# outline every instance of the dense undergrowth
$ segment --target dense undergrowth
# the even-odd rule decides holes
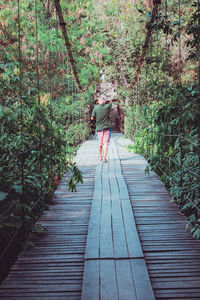
[[[22,99],[17,96],[18,91],[16,75],[10,75],[10,85],[6,87],[5,72],[0,84],[5,87],[2,93],[5,97],[5,90],[7,95],[0,104],[0,118],[1,122],[0,137],[0,149],[1,153],[0,170],[1,168],[0,177],[0,215],[1,213],[0,226],[1,240],[0,253],[3,255],[6,248],[18,232],[24,231],[22,237],[20,233],[21,246],[26,248],[28,244],[24,243],[24,239],[30,230],[39,230],[33,226],[35,222],[43,210],[48,208],[52,198],[53,193],[64,173],[68,171],[71,177],[65,187],[75,191],[77,182],[82,181],[81,174],[72,161],[78,147],[89,135],[89,128],[84,115],[84,107],[80,100],[81,96],[70,93],[53,99],[50,94],[42,90],[39,94],[36,89],[29,87],[23,95]],[[13,74],[13,64],[5,54],[1,68],[8,73]],[[9,87],[12,87],[16,84],[14,93]]]
[[[197,118],[198,108],[196,99],[192,94],[191,87],[185,87],[180,90],[175,90],[172,85],[167,94],[165,93],[165,97],[168,101],[162,102],[162,93],[166,91],[164,89],[155,102],[141,106],[137,105],[132,109],[127,110],[127,135],[134,139],[134,146],[130,146],[128,149],[144,155],[149,162],[149,166],[146,170],[147,174],[151,168],[159,175],[168,188],[173,197],[172,199],[177,203],[181,210],[188,218],[188,222],[187,229],[190,229],[194,237],[199,237],[200,233],[199,224],[199,168]],[[180,103],[180,92],[182,96]],[[177,111],[177,106],[180,109]]]

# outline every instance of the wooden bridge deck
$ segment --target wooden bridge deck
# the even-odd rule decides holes
[[[185,218],[180,214],[176,205],[170,202],[170,197],[164,186],[152,171],[149,176],[144,174],[146,163],[145,159],[138,155],[126,151],[123,146],[129,142],[119,134],[115,134],[109,150],[109,164],[98,163],[97,146],[96,141],[87,141],[80,149],[76,159],[77,163],[84,174],[84,184],[78,186],[78,192],[72,193],[67,191],[63,180],[55,194],[53,206],[41,216],[39,222],[48,229],[47,233],[41,237],[36,236],[32,238],[35,244],[34,248],[27,251],[22,252],[0,289],[0,299],[86,299],[90,300],[101,299],[127,299],[148,300],[155,299],[187,299],[200,299],[200,241],[192,239],[191,235],[185,231]]]

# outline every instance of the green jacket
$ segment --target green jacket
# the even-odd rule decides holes
[[[110,103],[106,104],[102,104],[95,106],[92,112],[91,118],[92,117],[96,119],[96,127],[97,131],[101,130],[108,129],[112,126],[111,125],[109,114],[110,110],[112,106],[112,104]]]

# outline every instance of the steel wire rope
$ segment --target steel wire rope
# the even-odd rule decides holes
[[[75,89],[75,84],[73,74],[73,69],[72,71],[72,105],[73,109],[72,118],[72,123],[73,133],[72,131],[73,137],[72,136],[73,140],[73,143],[72,141],[73,147],[73,152],[75,149],[75,133],[77,138],[77,131],[76,133],[77,127],[75,123],[76,117],[76,104]]]
[[[21,43],[21,33],[20,14],[20,0],[17,1],[18,9],[18,19],[17,17],[18,23],[18,52],[19,70],[19,94],[20,112],[20,126],[21,140],[22,148],[24,148],[24,130],[23,132],[24,125],[23,123],[24,119],[23,112],[23,108],[22,89],[22,62]],[[24,186],[24,159],[22,155],[21,162],[21,182],[23,188]]]
[[[159,87],[157,93],[157,101],[160,101],[161,89],[159,79],[159,55],[160,57],[159,48],[159,35],[158,28],[156,28],[156,66],[157,72],[156,77],[156,81],[159,85]],[[159,162],[159,166],[161,163],[161,156],[159,144],[159,140],[157,138],[157,146],[158,144],[157,150]]]
[[[198,144],[193,142],[190,140],[186,138],[180,134],[166,134],[159,132],[159,135],[170,137],[180,137],[185,140],[187,141],[191,144],[196,147],[198,147]],[[146,125],[146,124],[141,122],[141,124],[140,122],[141,126],[145,127]],[[153,131],[154,132],[156,132],[154,128]]]
[[[49,175],[52,179],[53,175],[52,173],[53,159],[53,152],[52,154],[53,148],[53,114],[52,97],[52,93],[53,95],[52,88],[52,84],[51,65],[51,37],[50,32],[51,26],[50,21],[51,17],[50,12],[50,0],[48,0],[47,7],[47,13],[48,31],[48,70],[48,79],[49,87],[48,87],[50,94],[50,103],[49,107],[50,117],[50,129],[51,134],[50,141],[51,147],[49,165]]]
[[[39,115],[38,122],[38,132],[39,142],[37,145],[39,149],[39,156],[40,186],[39,191],[40,189],[40,193],[39,197],[32,207],[31,209],[32,213],[36,207],[38,210],[38,204],[39,206],[40,212],[43,211],[44,207],[43,200],[43,195],[44,191],[47,191],[47,188],[43,185],[42,180],[42,149],[43,143],[41,133],[41,122],[40,111],[41,113],[40,107],[41,103],[40,94],[40,86],[39,65],[39,51],[38,46],[39,48],[38,33],[38,19],[37,0],[35,0],[34,4],[35,6],[35,28],[36,50],[36,78],[37,76],[36,84],[38,96],[37,98],[38,102],[38,117]],[[49,82],[49,86],[48,87],[50,91],[50,123],[51,133],[52,131],[52,116],[51,118],[52,110],[52,98],[51,100],[52,94],[52,89],[50,71],[50,5],[49,0],[48,0],[47,5],[47,15],[46,15],[48,22],[47,20],[48,31],[47,36],[48,34],[48,59],[47,74]],[[50,140],[51,145],[50,158],[49,166],[49,170],[51,169],[52,159],[52,151],[53,147],[52,142],[52,135],[50,138],[46,139],[47,144]],[[38,186],[33,181],[26,191],[26,194],[30,188],[35,185],[36,186],[38,190]]]
[[[191,170],[183,166],[182,168],[189,172],[192,172],[190,173],[196,176],[196,177],[200,177],[200,175],[196,173],[191,171]],[[179,135],[166,135],[159,133],[161,135],[171,137],[179,137]],[[140,127],[141,126],[144,128],[146,128],[146,124],[142,123],[140,123]],[[165,156],[172,160],[173,159],[169,156],[165,154]],[[137,128],[136,132],[140,132],[139,128],[138,130]],[[181,166],[180,164],[176,162],[177,165]],[[154,129],[153,132],[156,132]]]
[[[78,134],[79,132],[78,136],[79,140],[79,145],[81,142],[81,131],[82,133],[81,126],[81,107],[80,94],[79,96],[78,91],[76,85],[75,85],[76,101],[78,106],[77,121],[76,120],[78,127],[79,125]]]
[[[75,60],[71,49],[71,44],[67,33],[66,26],[66,22],[65,22],[63,17],[62,10],[60,3],[60,0],[54,0],[55,6],[59,19],[59,23],[61,27],[62,33],[63,36],[65,41],[65,45],[67,49],[70,63],[71,63],[72,71],[74,75],[74,78],[77,84],[77,85],[81,92],[85,92],[88,89],[92,82],[91,82],[83,88],[81,85],[78,73],[76,66]]]
[[[65,71],[65,66],[64,51],[63,40],[63,36],[61,36],[61,40],[62,54],[62,76],[63,88],[62,90],[64,94],[65,86],[65,79],[64,77],[66,72]],[[64,126],[65,138],[65,143],[67,144],[66,136],[67,128],[66,130],[66,125]],[[56,23],[57,29],[58,27],[57,12],[56,14]],[[58,29],[57,31],[57,38],[58,36]],[[67,154],[67,151],[66,152]]]
[[[18,24],[18,52],[19,72],[19,93],[18,98],[19,96],[20,110],[20,130],[21,142],[21,146],[24,152],[24,120],[23,107],[22,88],[22,62],[21,43],[21,25],[20,20],[21,22],[20,15],[20,0],[18,0],[17,3],[17,12],[18,16],[17,20]],[[21,183],[22,187],[21,202],[22,213],[22,217],[23,235],[24,233],[24,223],[25,219],[24,202],[24,166],[25,160],[24,162],[24,157],[22,154],[21,159]]]
[[[200,0],[198,0],[197,4],[198,10],[198,23],[197,40],[198,40],[197,45],[197,49],[198,67],[198,72],[197,70],[198,78],[198,103],[197,101],[198,109],[198,125],[197,123],[198,131],[198,151],[199,169],[199,175],[200,173],[200,50],[199,52],[200,46]],[[200,183],[199,185],[199,200],[200,198]]]
[[[183,130],[182,113],[182,105],[180,91],[181,93],[182,80],[181,82],[180,66],[182,61],[182,57],[181,40],[181,2],[182,1],[178,0],[178,29],[179,33],[178,48],[178,54],[179,58],[178,63],[178,79],[177,77],[178,83],[178,95],[179,113],[179,130],[180,134]],[[180,137],[179,141],[180,149],[180,158],[181,170],[183,166],[183,149],[182,140]],[[182,189],[183,183],[183,175],[181,171],[180,176],[180,183]],[[185,194],[181,193],[181,201],[182,199],[184,195]]]
[[[195,176],[200,178],[200,175],[198,174],[197,174],[191,170],[183,166],[179,163],[174,160],[174,159],[167,155],[162,151],[160,150],[161,153],[170,160],[172,161],[177,165],[186,171],[190,172],[192,175],[196,175]]]
[[[69,86],[71,86],[70,82],[71,84],[70,78],[71,80],[70,75],[70,70],[69,57],[67,53],[67,93],[68,109],[68,121],[67,128],[69,132],[68,137],[70,137],[70,134],[71,120],[70,103],[71,102],[70,99],[70,93],[71,87]],[[67,143],[68,147],[68,151],[70,162],[71,160],[71,151],[70,147],[71,148],[69,144],[70,144],[68,140]]]
[[[42,199],[43,193],[42,172],[42,146],[43,140],[42,142],[41,125],[41,106],[40,87],[40,83],[39,64],[39,47],[38,28],[38,9],[37,4],[38,6],[38,0],[36,0],[34,1],[35,17],[35,35],[36,55],[36,81],[37,99],[38,103],[37,107],[38,119],[37,117],[38,123],[38,129],[39,149],[39,172],[38,176],[39,178],[40,186],[37,183],[36,187],[38,185],[38,190],[40,191],[38,200],[37,201],[40,210],[42,211],[43,209],[43,203]]]
[[[73,157],[75,146],[75,139],[74,132],[75,134],[74,122],[75,124],[74,120],[75,116],[74,95],[74,81],[73,72],[72,68],[70,68],[70,72],[71,86],[71,98],[70,96],[71,100],[70,102],[71,104],[71,113],[70,124],[71,122],[70,127],[70,137],[72,140],[70,142],[72,149],[72,155],[71,159]]]
[[[167,136],[168,132],[169,114],[169,110],[168,87],[168,83],[167,81],[165,94],[166,108],[166,121],[165,121],[167,126],[165,126],[165,133]],[[164,59],[164,70],[166,73],[166,66],[168,66],[167,59],[168,61],[168,54],[169,50],[168,43],[168,31],[166,31],[165,36],[165,42]],[[167,0],[165,0],[164,9],[165,13],[164,20],[167,21],[168,17],[168,4]],[[167,151],[169,151],[169,146],[167,143]]]
[[[129,88],[132,88],[136,83],[138,79],[139,74],[141,71],[147,51],[149,45],[150,39],[152,35],[153,27],[152,25],[158,13],[160,4],[161,4],[161,0],[153,0],[153,8],[151,14],[151,18],[147,26],[147,30],[145,40],[142,48],[143,48],[142,52],[138,60],[137,65],[137,69],[136,69],[134,77],[130,85],[129,84]]]
[[[79,142],[80,144],[82,140],[81,136],[82,136],[81,132],[82,134],[81,125],[81,104],[80,97],[78,94],[79,108],[79,133],[80,131],[79,138],[80,142]]]
[[[77,128],[77,136],[78,140],[77,141],[77,145],[79,144],[80,134],[79,118],[79,110],[78,97],[76,83],[75,81],[74,88],[74,92],[76,108],[75,121],[75,125]]]
[[[20,12],[20,0],[17,0],[17,23],[18,29],[17,27],[18,35],[18,53],[19,75],[19,80],[18,97],[18,101],[20,109],[20,132],[21,146],[24,152],[24,122],[23,107],[22,86],[22,64],[21,43],[21,33]],[[14,242],[18,235],[22,231],[23,236],[25,235],[24,224],[25,226],[25,221],[24,200],[24,156],[22,155],[20,160],[21,174],[21,179],[22,193],[20,199],[21,209],[21,213],[22,215],[20,216],[21,222],[20,226],[15,230],[0,256],[0,261],[3,265],[5,258],[5,257],[8,251]],[[1,217],[5,216],[7,212],[8,212],[16,205],[10,205],[6,211],[1,215]]]
[[[4,212],[0,214],[0,218],[2,218],[16,205],[14,204],[13,204],[9,206]]]
[[[73,126],[73,78],[72,74],[71,63],[70,65],[68,61],[68,83],[69,103],[69,128],[68,126],[69,131],[69,135],[68,135],[70,140],[68,141],[69,147],[70,157],[70,161],[72,161],[73,153],[74,149],[73,148],[73,134],[72,130]]]
[[[200,210],[192,200],[185,194],[184,197],[186,197],[188,200],[193,206],[194,207],[197,209],[198,213],[200,213]],[[174,183],[172,184],[176,184],[172,179],[172,178],[166,174],[160,166],[157,166],[158,169],[168,178],[169,178],[170,181]],[[173,193],[172,192],[172,197],[174,197]]]
[[[59,85],[60,89],[62,92],[63,93],[64,88],[64,59],[63,54],[62,55],[62,57],[60,57],[60,46],[58,49],[59,44],[58,31],[58,25],[57,12],[56,14],[56,49],[59,59],[57,59],[55,63],[56,67],[58,67],[58,61],[59,63],[61,59],[62,61],[61,60],[62,66],[62,84]],[[58,177],[53,177],[60,180],[61,174],[61,159],[62,145],[61,128],[58,127],[58,133],[60,142],[59,143],[59,147],[58,152],[59,156],[58,167],[58,172],[57,176],[56,174],[54,175]],[[61,52],[62,54],[63,52],[63,41],[61,37]],[[63,94],[59,95],[62,99]],[[55,99],[56,102],[57,99]],[[62,103],[59,104],[62,105]],[[59,126],[58,123],[57,126]],[[56,96],[54,97],[56,98]],[[57,85],[58,87],[58,84]]]
[[[65,61],[64,54],[63,35],[61,35],[62,51],[62,65],[63,73],[62,71],[63,88],[63,92],[65,91],[66,98],[65,99],[65,100],[68,104],[68,110],[66,116],[66,123],[64,127],[65,135],[66,150],[66,154],[65,158],[68,162],[68,155],[71,162],[71,153],[69,143],[69,141],[67,141],[67,130],[70,130],[70,107],[69,109],[70,104],[70,100],[69,93],[70,88],[69,67],[69,59],[68,52],[66,56],[67,58]],[[67,83],[65,80],[65,74],[67,74]],[[56,19],[57,22],[57,17]],[[57,25],[58,27],[58,22]],[[57,14],[55,15],[57,16]]]

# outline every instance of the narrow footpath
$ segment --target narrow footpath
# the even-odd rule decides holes
[[[103,163],[98,160],[98,146],[96,140],[88,140],[81,146],[75,159],[84,176],[84,184],[79,184],[76,193],[69,192],[66,187],[66,175],[63,179],[54,196],[53,202],[48,211],[44,212],[38,222],[47,228],[47,232],[42,236],[33,235],[31,238],[35,245],[32,249],[22,252],[6,278],[0,288],[0,299],[34,299],[50,300],[54,299],[111,300],[150,300],[154,299],[171,300],[181,300],[200,299],[200,241],[192,238],[191,234],[185,231],[186,218],[180,214],[177,206],[170,202],[171,198],[165,187],[154,172],[147,175],[143,172],[148,164],[142,156],[126,151],[125,146],[132,142],[124,138],[123,134],[113,134],[109,148],[108,163]]]

